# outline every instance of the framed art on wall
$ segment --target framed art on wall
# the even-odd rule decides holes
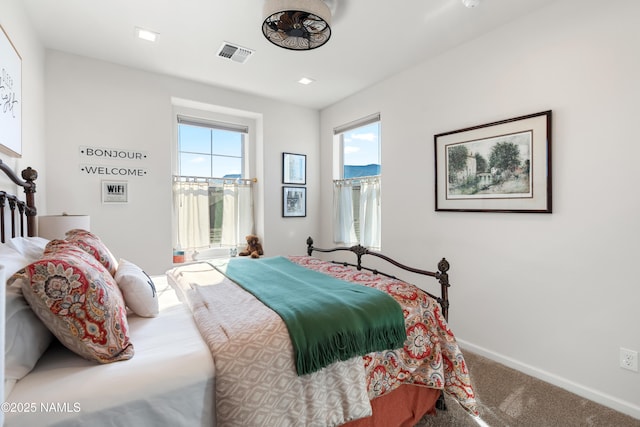
[[[283,173],[282,184],[289,184],[306,185],[306,155],[289,153],[283,153]]]
[[[442,211],[552,213],[551,162],[551,110],[533,114],[434,135],[435,153],[435,211]]]
[[[283,206],[282,217],[306,217],[306,187],[285,187],[283,189]]]
[[[21,128],[22,119],[21,115],[22,111],[21,74],[21,58],[19,54],[2,26],[0,26],[0,130],[0,151],[15,157],[20,157],[22,153]]]

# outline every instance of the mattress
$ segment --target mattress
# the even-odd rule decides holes
[[[153,278],[159,297],[161,311],[157,318],[129,317],[130,338],[136,352],[132,359],[103,365],[88,361],[74,354],[59,344],[52,345],[38,362],[34,370],[16,384],[2,408],[5,415],[4,427],[41,426],[153,426],[166,425],[215,426],[214,395],[214,367],[210,351],[196,328],[191,312],[180,301],[163,276]]]

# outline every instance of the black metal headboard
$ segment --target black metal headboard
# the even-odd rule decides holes
[[[23,187],[26,196],[24,201],[19,199],[16,195],[0,190],[0,242],[4,243],[8,237],[25,236],[35,236],[36,230],[35,224],[36,220],[37,210],[35,206],[35,199],[36,185],[34,181],[37,179],[37,171],[29,167],[23,170],[21,174],[22,180],[0,159],[0,169],[17,185]],[[5,229],[7,212],[10,217],[10,232],[8,233]]]
[[[362,265],[362,256],[369,255],[382,259],[403,270],[422,275],[433,277],[438,280],[440,284],[441,296],[439,297],[427,292],[432,297],[438,301],[442,308],[442,312],[445,319],[448,320],[448,311],[449,307],[448,292],[449,283],[448,272],[450,266],[448,261],[444,258],[437,264],[438,272],[432,272],[407,266],[389,257],[378,252],[372,251],[360,245],[348,247],[339,247],[328,249],[323,249],[314,247],[312,238],[308,236],[307,243],[307,253],[310,257],[313,251],[322,252],[351,251],[356,255],[357,259],[356,264],[339,261],[331,261],[334,263],[342,265],[355,267],[359,270],[365,270],[391,278],[401,280],[392,275],[381,272],[376,269],[369,268]]]

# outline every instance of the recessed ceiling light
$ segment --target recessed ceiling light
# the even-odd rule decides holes
[[[154,42],[156,41],[159,35],[160,34],[149,30],[137,27],[135,29],[135,33],[138,38],[142,39],[147,41]]]
[[[480,2],[480,0],[462,0],[462,3],[468,8],[472,8],[478,6]]]
[[[304,77],[299,80],[298,79],[298,83],[305,85],[308,85],[314,82],[314,80],[306,77]]]

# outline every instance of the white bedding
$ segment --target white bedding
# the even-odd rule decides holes
[[[39,361],[34,370],[16,384],[4,403],[5,427],[40,426],[137,426],[215,426],[214,393],[214,368],[211,354],[194,323],[191,311],[180,302],[164,276],[153,278],[160,297],[160,315],[154,318],[129,317],[130,339],[135,349],[135,356],[129,360],[102,365],[85,360],[58,344],[51,347]]]

